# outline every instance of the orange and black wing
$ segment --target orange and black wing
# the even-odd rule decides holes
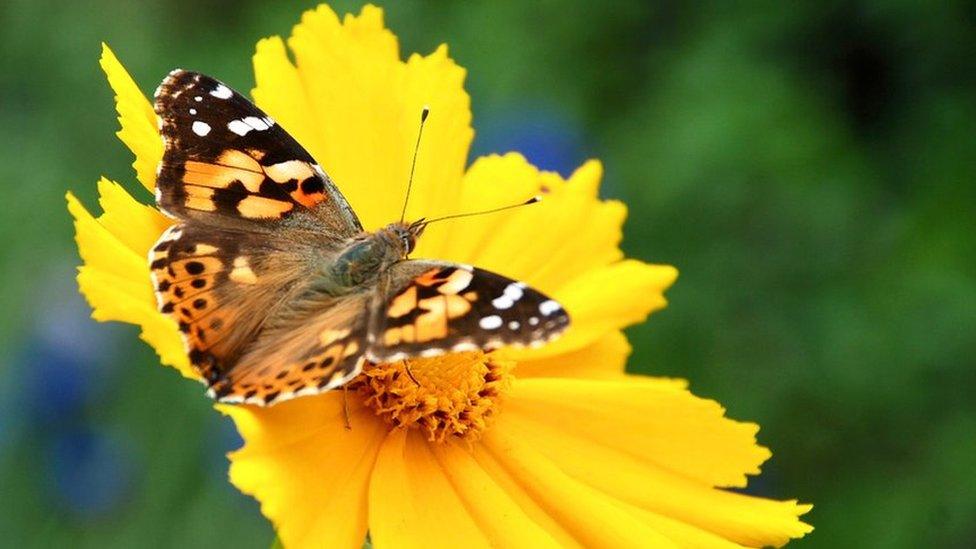
[[[395,264],[380,284],[367,334],[368,348],[367,359],[373,362],[387,362],[414,357],[434,356],[450,352],[494,349],[505,346],[520,347],[538,347],[560,335],[569,326],[569,316],[560,304],[538,291],[524,284],[494,273],[466,265],[431,261],[413,260]]]
[[[286,264],[261,236],[251,233],[216,229],[208,226],[178,223],[163,233],[149,254],[150,269],[159,311],[177,322],[191,363],[206,383],[211,384],[224,375],[261,329],[265,315],[269,315],[287,298],[289,290],[302,275],[298,266]]]
[[[265,221],[282,219],[301,209],[329,208],[322,217],[340,237],[361,231],[361,225],[352,209],[327,175],[309,154],[274,120],[241,95],[215,79],[198,73],[175,70],[160,84],[155,96],[155,110],[159,118],[165,148],[157,179],[157,203],[164,212],[181,219],[197,219],[213,224],[238,224],[242,221]]]
[[[365,295],[334,300],[320,300],[314,297],[304,304],[292,302],[293,310],[309,309],[319,311],[311,316],[303,313],[280,316],[274,320],[274,324],[267,327],[233,366],[211,385],[209,395],[223,402],[269,405],[300,396],[320,393],[342,386],[361,372],[365,361]]]
[[[225,402],[242,402],[265,405],[300,395],[330,390],[357,375],[363,365],[367,295],[338,298],[310,290],[304,282],[311,276],[300,255],[283,253],[261,234],[180,223],[165,231],[150,253],[151,272],[159,310],[177,323],[193,368],[199,373],[211,396]]]

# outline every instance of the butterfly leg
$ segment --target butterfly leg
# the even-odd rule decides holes
[[[342,387],[342,400],[344,421],[344,425],[346,430],[351,430],[350,416],[349,416],[347,396],[347,388],[344,384]]]
[[[404,361],[403,364],[404,364],[404,368],[409,378],[419,387],[422,385],[420,383],[413,374],[407,361]]]

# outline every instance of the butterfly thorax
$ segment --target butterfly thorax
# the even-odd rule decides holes
[[[393,264],[406,258],[413,249],[419,232],[414,226],[399,222],[389,225],[373,233],[363,233],[351,239],[345,249],[341,251],[329,270],[330,279],[340,288],[352,290],[371,286],[383,272]]]

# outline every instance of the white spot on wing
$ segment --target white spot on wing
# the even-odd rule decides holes
[[[503,295],[492,300],[492,305],[498,309],[510,309],[523,295],[523,289],[524,285],[512,282],[503,290]]]
[[[482,318],[479,322],[479,325],[482,329],[489,330],[497,329],[501,326],[503,322],[501,317],[497,315],[493,315]]]
[[[195,115],[197,114],[197,110],[195,108],[191,108],[190,107],[189,112],[191,115]]]
[[[557,302],[553,300],[548,300],[543,302],[539,306],[539,312],[545,316],[548,316],[562,309],[561,305]]]
[[[244,136],[253,129],[253,127],[240,120],[234,120],[227,124],[228,130],[240,136]]]
[[[205,122],[198,120],[193,122],[192,127],[193,132],[198,135],[202,137],[208,135],[211,130],[211,126]]]
[[[268,129],[269,125],[265,121],[261,119],[256,117],[251,116],[243,119],[243,122],[247,124],[256,130],[262,131]]]
[[[519,329],[520,325],[521,324],[517,321],[512,320],[508,324],[509,329],[514,330],[512,331]]]
[[[210,96],[211,95],[220,99],[228,99],[232,97],[232,91],[227,87],[220,83],[215,89],[210,92]]]
[[[195,96],[194,99],[197,102],[201,102],[203,98],[201,97],[203,96]]]
[[[453,352],[457,352],[472,351],[477,350],[481,347],[470,341],[461,341],[454,345],[451,349]]]

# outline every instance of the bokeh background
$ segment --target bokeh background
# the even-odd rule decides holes
[[[732,417],[761,423],[760,440],[776,453],[748,491],[772,497],[795,497],[817,504],[807,518],[818,529],[794,547],[970,547],[976,544],[976,104],[976,6],[971,2],[862,1],[711,3],[570,1],[488,3],[398,2],[387,5],[387,22],[400,37],[403,52],[429,52],[446,40],[459,63],[468,68],[477,136],[473,154],[519,149],[538,165],[566,174],[588,157],[606,162],[605,196],[623,199],[631,206],[624,245],[628,254],[681,269],[669,308],[629,332],[635,348],[632,371],[688,378],[695,393],[724,402]],[[47,2],[6,0],[0,4],[0,421],[0,540],[7,547],[267,547],[274,535],[254,504],[226,482],[224,453],[240,443],[230,424],[212,411],[196,385],[161,367],[131,326],[95,324],[72,279],[78,260],[62,195],[70,188],[93,207],[95,180],[105,173],[149,201],[133,177],[129,152],[116,140],[112,95],[97,65],[101,40],[109,43],[147,93],[175,65],[206,71],[245,91],[253,85],[249,58],[259,37],[287,33],[310,3],[205,0]],[[339,11],[358,10],[358,2],[337,2]]]

